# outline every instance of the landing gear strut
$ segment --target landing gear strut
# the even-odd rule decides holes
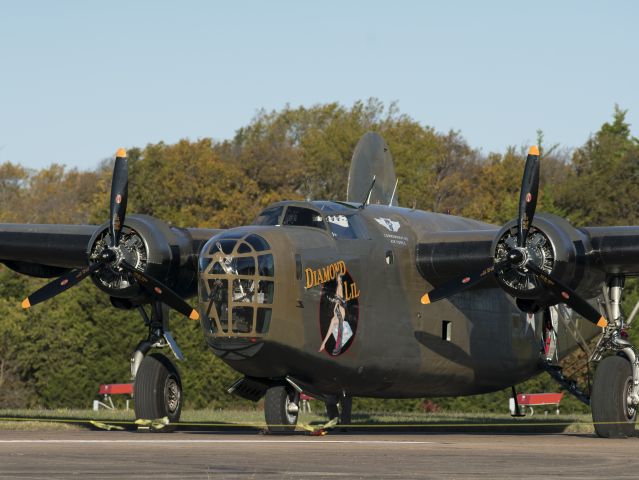
[[[153,302],[150,319],[143,307],[139,307],[140,313],[149,330],[147,339],[139,343],[131,357],[131,375],[134,382],[134,406],[136,417],[144,419],[159,419],[167,416],[171,424],[179,420],[183,401],[182,386],[180,375],[178,369],[169,358],[161,353],[157,352],[147,355],[151,348],[159,348],[170,347],[177,360],[183,360],[183,355],[168,329],[169,310],[167,306],[159,302]]]
[[[330,421],[331,420],[337,417],[339,425],[348,425],[351,423],[352,403],[352,397],[348,396],[344,394],[340,394],[333,399],[325,401],[326,413]]]

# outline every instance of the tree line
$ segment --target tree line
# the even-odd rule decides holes
[[[381,133],[391,148],[399,181],[398,196],[400,205],[470,217],[500,225],[515,216],[527,146],[510,146],[505,152],[484,154],[467,143],[460,131],[440,132],[401,113],[397,106],[370,99],[346,107],[337,103],[259,112],[249,124],[237,130],[232,139],[217,141],[207,138],[129,148],[129,211],[156,216],[178,226],[227,228],[249,223],[264,206],[283,199],[344,199],[350,161],[356,143],[367,130]],[[107,297],[87,282],[46,303],[46,307],[22,311],[17,305],[44,281],[16,275],[2,266],[0,276],[0,407],[88,407],[100,383],[127,381],[129,353],[146,332],[136,313],[112,309]],[[576,226],[639,224],[639,141],[632,136],[625,111],[616,106],[611,119],[586,138],[583,145],[572,150],[558,145],[546,145],[541,130],[537,134],[542,156],[540,202],[537,210],[563,215]],[[0,223],[103,223],[107,218],[112,159],[106,159],[94,170],[82,171],[57,165],[33,171],[10,162],[0,164]],[[172,316],[172,328],[188,360],[182,364],[187,407],[249,406],[225,391],[238,376],[206,349],[199,326]],[[422,401],[359,401],[358,408],[454,408],[504,411],[505,393],[457,399],[436,399],[426,404]],[[557,390],[546,378],[541,377],[526,387]],[[626,299],[631,302],[639,295],[631,282]]]

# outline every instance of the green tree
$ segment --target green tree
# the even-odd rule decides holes
[[[461,215],[501,225],[517,217],[520,191],[527,150],[509,147],[505,154],[492,153],[480,163],[479,168],[468,184],[464,194],[466,198],[465,206],[461,211]],[[537,211],[562,215],[562,211],[557,204],[554,191],[570,174],[569,168],[566,164],[562,155],[549,152],[541,156],[540,175],[540,187]]]
[[[29,177],[29,172],[21,166],[9,162],[0,164],[0,221],[7,222],[12,221],[15,214],[15,210],[8,207],[21,203],[25,185]]]
[[[97,176],[96,172],[81,172],[76,169],[66,170],[64,166],[54,164],[38,171],[30,171],[10,163],[5,163],[0,166],[0,199],[2,207],[0,211],[0,221],[20,223],[86,223],[90,215],[85,206],[94,193],[94,186]]]
[[[143,149],[133,148],[128,151],[129,163],[129,201],[127,212],[151,215],[178,226],[189,227],[227,228],[248,223],[259,211],[259,193],[257,182],[235,165],[223,162],[215,151],[211,139],[202,139],[197,141],[181,140],[173,145],[161,143],[148,145]],[[112,166],[109,162],[102,165],[99,179],[91,200],[91,220],[96,223],[104,222],[108,217],[110,184]]]
[[[626,118],[627,111],[616,106],[611,123],[606,122],[585,144],[574,152],[572,160],[573,175],[568,180],[560,191],[557,200],[560,207],[571,214],[569,219],[580,225],[631,225],[639,222],[639,142],[636,138],[632,137]]]

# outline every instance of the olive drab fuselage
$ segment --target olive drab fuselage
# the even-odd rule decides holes
[[[542,338],[542,314],[528,315],[516,307],[515,301],[492,281],[443,301],[425,306],[419,301],[423,292],[432,287],[418,270],[417,245],[434,232],[475,231],[481,238],[465,238],[469,244],[495,234],[495,226],[453,216],[382,205],[357,206],[351,203],[323,202],[280,202],[258,218],[255,225],[225,231],[212,238],[201,250],[199,301],[202,325],[208,343],[219,357],[247,377],[275,379],[289,376],[304,385],[307,390],[322,393],[344,392],[352,396],[397,397],[464,395],[501,389],[520,382],[539,372],[539,355]],[[576,343],[561,331],[561,355],[573,349]],[[583,322],[582,333],[587,338],[598,332]],[[467,260],[461,255],[458,262],[474,262],[470,247]]]

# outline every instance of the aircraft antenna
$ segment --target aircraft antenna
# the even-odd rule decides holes
[[[396,181],[391,197],[389,202],[389,206],[392,206],[392,203],[395,196],[398,184],[399,179],[396,179]]]
[[[376,180],[376,176],[374,174],[372,181],[370,188],[369,188],[367,196],[365,200],[360,207],[362,209],[369,203],[373,188],[375,184]]]

